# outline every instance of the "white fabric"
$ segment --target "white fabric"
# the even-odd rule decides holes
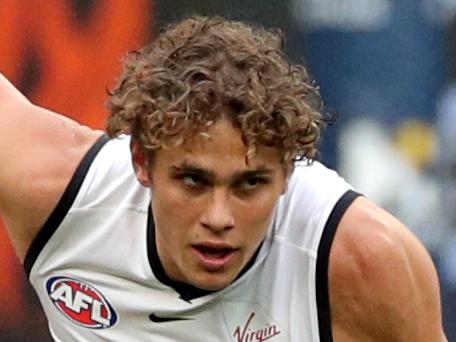
[[[323,229],[335,204],[350,186],[334,172],[315,161],[311,166],[298,165],[291,178],[287,192],[280,198],[274,219],[268,231],[268,235],[253,266],[231,285],[223,290],[186,302],[172,289],[157,280],[148,261],[147,230],[148,206],[150,202],[149,190],[141,186],[136,180],[131,163],[128,137],[110,141],[103,147],[94,160],[71,208],[61,224],[40,253],[31,270],[30,279],[39,296],[49,321],[51,332],[56,341],[152,341],[156,342],[175,341],[234,341],[238,342],[257,341],[319,341],[315,278],[318,247]],[[66,304],[76,310],[89,312],[110,327],[94,329],[82,326],[73,321],[59,309],[56,303]],[[45,285],[52,277],[66,277],[80,282],[80,286],[91,299],[61,290],[70,283],[64,281],[50,291],[58,299],[53,301]],[[114,311],[118,317],[111,327],[106,312],[100,309],[103,305],[95,303],[93,291],[97,291],[112,306],[111,319]],[[191,318],[187,320],[156,323],[148,319],[151,312],[163,316]]]

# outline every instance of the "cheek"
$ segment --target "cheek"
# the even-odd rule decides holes
[[[153,195],[152,206],[156,223],[159,229],[166,226],[167,234],[170,235],[182,234],[182,227],[191,227],[196,219],[199,211],[198,204],[195,200],[191,200],[180,190],[170,182],[163,181],[163,182],[153,188]]]
[[[185,199],[182,193],[176,185],[174,181],[165,174],[161,172],[156,172],[158,173],[152,175],[153,184],[152,189],[153,199],[156,205],[157,209],[160,209],[160,212],[165,211],[174,211],[178,210],[185,205]]]
[[[177,212],[175,210],[179,210],[184,207],[186,201],[184,197],[180,192],[176,190],[171,186],[161,185],[163,186],[158,187],[153,190],[155,190],[153,194],[154,198],[161,210]]]
[[[261,196],[258,196],[250,203],[243,208],[242,213],[242,217],[239,217],[243,223],[241,226],[245,226],[246,230],[251,235],[264,235],[265,232],[271,219],[278,196],[272,196],[269,194],[265,194]]]

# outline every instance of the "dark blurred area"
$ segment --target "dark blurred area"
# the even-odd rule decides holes
[[[321,160],[338,171],[361,192],[399,217],[419,237],[434,258],[441,280],[445,330],[449,341],[456,341],[456,156],[456,0],[252,0],[248,1],[194,0],[40,0],[0,0],[0,70],[35,103],[67,115],[89,126],[103,128],[106,115],[107,89],[112,87],[121,69],[122,58],[127,52],[148,43],[165,25],[193,14],[222,16],[235,19],[258,22],[268,27],[280,27],[285,34],[285,51],[295,63],[305,64],[319,86],[326,106],[324,111],[335,123],[328,126],[321,142]],[[0,341],[49,341],[46,320],[7,238],[6,230],[0,227]]]

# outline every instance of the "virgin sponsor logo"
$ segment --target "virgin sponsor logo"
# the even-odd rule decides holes
[[[112,327],[117,321],[117,314],[111,305],[107,300],[96,288],[89,284],[79,280],[66,277],[51,277],[46,284],[46,289],[51,300],[57,309],[66,317],[75,323],[86,328],[97,329],[102,329]]]
[[[279,328],[276,324],[271,324],[273,325],[266,324],[263,328],[259,329],[252,329],[251,326],[252,321],[256,313],[252,312],[251,313],[245,324],[242,326],[237,326],[237,327],[233,335],[237,342],[260,342],[268,340],[280,334],[281,332]]]

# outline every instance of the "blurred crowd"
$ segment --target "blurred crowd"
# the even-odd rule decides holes
[[[111,85],[123,53],[140,45],[152,37],[157,27],[191,14],[217,14],[231,18],[259,22],[269,27],[280,27],[284,31],[286,52],[295,62],[305,64],[321,90],[330,124],[321,143],[321,161],[336,169],[361,192],[392,212],[411,228],[429,250],[437,266],[441,281],[445,329],[450,342],[456,340],[456,0],[230,0],[148,0],[125,2],[121,1],[55,0],[30,1],[0,0],[0,24],[10,24],[11,28],[0,33],[0,69],[37,103],[68,114],[88,124],[102,126],[105,94],[98,92]],[[58,25],[72,25],[72,33],[47,42],[29,24],[41,15],[38,26],[44,21]],[[67,21],[43,20],[43,16],[59,16],[60,10],[71,14]],[[21,58],[16,58],[21,27],[26,27]],[[58,35],[63,28],[48,26],[46,33]],[[0,340],[9,333],[0,320]],[[9,281],[9,273],[1,272],[0,285]],[[10,17],[15,13],[24,26],[14,23]],[[95,18],[105,18],[104,25],[95,25]],[[56,11],[49,13],[45,4]],[[48,42],[59,42],[64,45],[53,45]],[[71,92],[71,99],[62,98]],[[53,49],[48,55],[41,51]],[[55,94],[59,94],[60,101],[55,100]],[[29,44],[31,34],[34,44]],[[99,88],[94,96],[94,87]]]
[[[328,129],[322,145],[322,159],[336,168],[361,192],[392,212],[411,228],[429,250],[437,266],[441,281],[445,328],[450,342],[456,339],[456,170],[456,1],[448,0],[341,0],[336,2],[328,0],[292,0],[294,32],[300,48],[292,47],[293,54],[302,55],[319,85],[329,113],[336,119],[337,125]]]

